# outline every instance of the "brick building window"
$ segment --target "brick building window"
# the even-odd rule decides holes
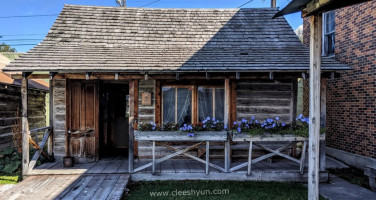
[[[323,49],[322,51],[323,55],[328,56],[334,56],[335,44],[335,13],[334,11],[330,11],[323,14]]]

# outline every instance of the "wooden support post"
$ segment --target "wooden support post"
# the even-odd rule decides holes
[[[156,80],[155,83],[155,117],[154,122],[159,125],[161,125],[161,94],[161,84],[159,80]]]
[[[248,166],[247,175],[251,175],[251,171],[252,159],[252,151],[253,147],[252,147],[253,145],[251,140],[249,143],[249,149],[248,162]]]
[[[133,173],[134,167],[134,129],[135,115],[134,117],[135,111],[135,103],[134,105],[135,99],[135,82],[134,80],[130,80],[129,83],[129,153],[128,157],[129,161],[129,173]]]
[[[48,141],[48,154],[50,158],[50,159],[54,160],[54,138],[53,121],[53,79],[50,79],[49,84],[49,125],[51,128],[50,132],[51,131]]]
[[[319,197],[319,153],[320,121],[320,91],[321,69],[321,55],[322,25],[321,14],[317,14],[310,17],[310,60],[309,99],[310,104],[309,113],[309,151],[308,184],[308,200],[317,200]]]
[[[22,176],[24,176],[28,175],[29,165],[29,134],[28,113],[27,115],[28,109],[28,80],[25,73],[23,73],[23,76],[21,86],[21,90],[22,110],[22,165],[21,163],[22,169]]]
[[[210,150],[209,145],[210,147],[209,141],[206,141],[206,165],[205,170],[206,174],[209,174],[209,160],[210,156],[209,151]]]
[[[225,80],[225,89],[224,114],[224,124],[226,127],[230,127],[229,126],[230,120],[229,122],[230,116],[230,109],[231,93],[230,80],[231,79],[227,78]],[[229,138],[225,143],[225,171],[228,172],[229,172],[230,166],[230,152],[231,150]]]
[[[152,141],[152,173],[154,176],[155,172],[155,141]]]
[[[321,112],[320,119],[320,124],[321,128],[326,128],[326,80],[327,79],[323,78],[321,80],[321,97],[320,108]],[[320,143],[320,166],[320,171],[325,171],[326,169],[326,140],[321,140]]]

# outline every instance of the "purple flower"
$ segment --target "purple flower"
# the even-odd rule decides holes
[[[153,125],[152,130],[155,130],[156,127],[154,126]]]
[[[194,137],[194,133],[188,133],[187,136],[190,137]]]
[[[212,121],[215,121],[215,117],[214,118],[213,116]]]
[[[276,120],[278,121],[280,119],[277,115]]]
[[[297,118],[298,120],[303,118],[304,117],[301,113]]]
[[[206,125],[204,123],[203,128],[206,128]]]
[[[254,121],[256,122],[254,123],[259,124],[259,121],[257,120]]]
[[[280,125],[284,127],[284,126],[287,124],[283,123]]]
[[[255,120],[255,116],[252,116],[251,119],[254,120]]]
[[[235,125],[238,123],[235,121],[232,123]]]
[[[241,132],[241,128],[239,126],[237,129],[238,134],[239,133]]]
[[[227,125],[224,125],[224,129],[227,129],[228,128]]]
[[[276,123],[273,123],[272,127],[273,129],[276,125]]]
[[[210,120],[210,117],[207,117],[206,120]]]
[[[243,122],[241,123],[246,123],[248,121],[243,118],[241,121]]]

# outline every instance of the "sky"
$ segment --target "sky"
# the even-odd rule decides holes
[[[12,47],[16,48],[17,52],[26,52],[41,41],[47,34],[61,10],[63,9],[64,4],[83,5],[112,6],[117,7],[116,0],[1,0],[0,7],[0,43],[6,43]],[[270,7],[270,0],[158,0],[127,0],[127,7],[163,8],[236,8],[248,2],[250,2],[245,5],[241,8],[251,8]],[[302,24],[302,19],[300,13],[297,13],[285,16],[291,27],[295,30]],[[286,6],[291,0],[277,0],[277,7],[282,8]],[[43,16],[34,16],[36,15],[45,15]]]

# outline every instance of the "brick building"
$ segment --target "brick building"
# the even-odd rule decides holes
[[[323,14],[323,54],[333,56],[336,60],[347,64],[353,68],[353,70],[339,72],[341,77],[327,80],[327,119],[326,123],[327,129],[327,153],[352,165],[362,168],[367,165],[376,164],[376,54],[376,0],[363,3],[347,7]],[[308,47],[310,34],[308,18],[304,19],[303,38],[303,42]],[[305,84],[304,101],[304,114],[308,116],[308,80]]]

